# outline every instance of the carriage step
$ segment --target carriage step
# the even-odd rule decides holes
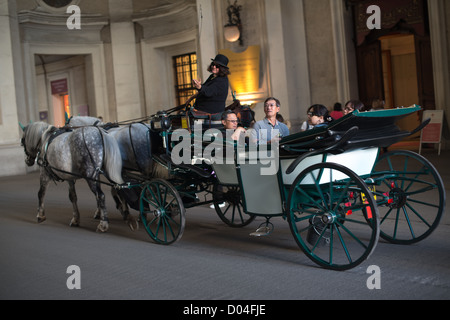
[[[273,231],[274,230],[274,226],[272,223],[268,222],[265,222],[259,226],[254,233],[250,233],[250,236],[255,237],[259,237],[266,236],[270,235]]]

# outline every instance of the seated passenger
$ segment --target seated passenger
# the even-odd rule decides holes
[[[247,131],[242,127],[238,127],[239,119],[238,121],[237,115],[233,112],[229,110],[226,110],[222,115],[222,120],[221,120],[225,130],[225,135],[228,130],[232,130],[233,132],[231,135],[231,139],[235,140],[239,140],[239,138],[241,134],[245,134]]]
[[[271,143],[289,135],[289,128],[285,124],[278,121],[277,119],[277,115],[280,110],[280,101],[274,97],[270,97],[265,100],[264,105],[264,111],[266,115],[264,119],[256,122],[251,133],[252,135],[252,139],[259,144],[264,144]]]
[[[331,117],[335,120],[337,120],[343,117],[344,115],[342,111],[342,105],[340,103],[336,102],[334,105],[333,110],[330,114]]]
[[[349,100],[345,105],[343,112],[344,116],[345,116],[350,113],[351,113],[355,110],[364,111],[364,105],[361,101],[357,100]]]
[[[315,128],[314,127],[314,126],[311,122],[311,115],[310,117],[312,107],[309,107],[307,111],[307,121],[304,121],[300,129],[300,131],[304,131]]]
[[[311,119],[311,123],[314,127],[315,128],[327,125],[328,124],[333,121],[333,119],[329,114],[328,108],[323,105],[319,104],[314,104],[316,105],[311,106],[308,115],[309,115]]]
[[[370,110],[381,110],[385,109],[385,101],[381,99],[374,99],[372,102],[372,109]]]
[[[291,126],[291,122],[289,120],[285,120],[283,116],[279,113],[278,113],[276,117],[277,121],[281,122],[279,123],[285,123],[289,130],[290,130]]]

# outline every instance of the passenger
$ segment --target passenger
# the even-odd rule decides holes
[[[304,121],[300,129],[300,131],[304,131],[309,130],[314,128],[314,126],[311,122],[311,118],[310,114],[311,114],[312,107],[309,107],[307,111],[307,121]]]
[[[211,114],[218,114],[223,112],[225,108],[229,89],[229,83],[228,76],[230,73],[228,66],[229,59],[224,55],[218,54],[212,61],[207,70],[212,73],[206,81],[202,84],[200,79],[195,79],[192,81],[193,85],[198,91],[197,93],[189,98],[186,104],[187,104],[194,99],[196,99],[194,106],[196,110]]]
[[[385,104],[384,100],[380,99],[374,99],[372,102],[372,110],[381,110],[385,108]]]
[[[239,138],[241,134],[245,134],[247,131],[242,127],[238,127],[238,122],[239,122],[238,118],[236,114],[230,110],[226,110],[222,115],[222,119],[221,120],[225,130],[225,135],[228,129],[229,130],[233,130],[233,135],[232,133],[231,138],[234,140],[239,140]]]
[[[291,126],[291,122],[289,120],[285,120],[283,116],[279,113],[278,113],[276,117],[277,121],[278,121],[285,124],[288,128],[290,131]]]
[[[311,110],[308,115],[310,116],[312,125],[314,126],[314,128],[320,127],[328,124],[333,121],[333,119],[329,114],[328,108],[323,105],[319,104],[316,104],[312,106],[311,105],[310,110]]]
[[[364,111],[364,105],[361,101],[357,100],[349,100],[345,105],[343,112],[344,116],[348,114],[353,112],[355,110]]]
[[[265,118],[262,120],[256,122],[251,133],[253,140],[257,141],[259,145],[260,144],[264,144],[271,143],[289,135],[289,128],[283,123],[279,122],[276,118],[281,106],[279,100],[273,97],[270,97],[265,100],[264,105]]]
[[[334,119],[332,120],[337,120],[343,117],[344,115],[342,111],[342,105],[339,103],[335,103],[333,109],[333,110],[330,114],[330,116]]]

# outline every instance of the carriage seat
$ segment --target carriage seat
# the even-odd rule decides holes
[[[190,116],[193,118],[195,124],[201,124],[205,126],[206,127],[203,129],[218,128],[224,127],[221,121],[222,113],[222,112],[213,114],[197,110],[198,109],[192,108],[189,111]]]

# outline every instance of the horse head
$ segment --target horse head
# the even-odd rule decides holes
[[[21,140],[21,144],[24,148],[24,151],[26,155],[25,163],[29,166],[34,165],[36,157],[38,156],[43,138],[43,134],[49,126],[49,124],[41,122],[35,122],[37,123],[32,123],[24,127],[24,126],[20,124],[23,131],[22,139]]]

